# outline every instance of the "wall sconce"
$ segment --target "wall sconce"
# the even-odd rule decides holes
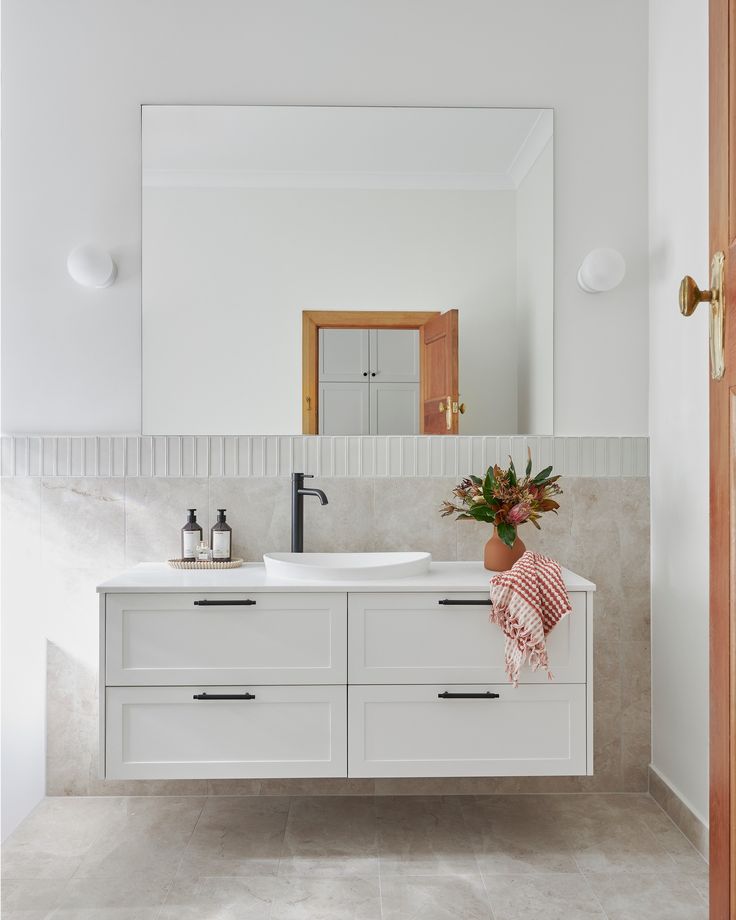
[[[69,274],[73,280],[82,286],[90,288],[103,288],[108,287],[114,283],[117,273],[117,266],[107,251],[90,244],[86,244],[73,249],[70,253],[67,260],[67,267]]]
[[[626,263],[623,257],[617,250],[609,248],[599,248],[590,251],[581,264],[577,274],[577,283],[582,290],[588,293],[596,293],[609,291],[617,287],[622,281],[626,272]]]

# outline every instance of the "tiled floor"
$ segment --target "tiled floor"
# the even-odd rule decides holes
[[[51,798],[43,802],[3,847],[2,920],[326,920],[601,920],[707,920],[707,865],[651,798],[645,795],[450,796],[446,797],[208,797]]]

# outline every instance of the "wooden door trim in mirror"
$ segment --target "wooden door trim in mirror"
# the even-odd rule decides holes
[[[329,311],[303,311],[302,384],[302,433],[315,435],[319,433],[318,399],[319,359],[319,328],[406,329],[420,329],[432,319],[440,315],[440,311],[349,311],[331,310]],[[420,380],[423,376],[423,368],[420,367]]]

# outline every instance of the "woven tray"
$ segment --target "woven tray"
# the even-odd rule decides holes
[[[189,570],[200,569],[231,569],[243,566],[243,558],[226,561],[205,561],[201,560],[187,561],[179,559],[168,559],[168,565],[176,569],[185,569]]]

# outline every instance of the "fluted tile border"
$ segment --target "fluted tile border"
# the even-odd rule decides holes
[[[526,463],[527,447],[531,448],[535,468],[552,464],[556,472],[570,476],[597,477],[649,476],[649,446],[647,437],[426,436],[352,436],[332,437],[300,436],[73,436],[3,436],[1,443],[1,472],[3,477],[221,477],[285,477],[295,470],[326,477],[454,477],[484,470],[492,463],[504,464],[510,454],[519,468]]]

